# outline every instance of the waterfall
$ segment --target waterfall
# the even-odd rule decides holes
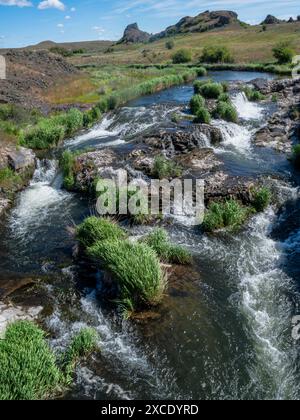
[[[216,127],[219,128],[222,134],[223,140],[222,145],[225,147],[233,147],[237,151],[242,154],[248,154],[251,147],[251,139],[252,133],[247,127],[239,125],[234,123],[230,123],[222,120],[215,120],[211,123]],[[215,150],[219,152],[219,149]]]
[[[250,120],[253,119],[258,120],[262,118],[263,114],[263,108],[257,104],[249,101],[244,92],[240,92],[234,96],[232,100],[233,103],[238,113],[239,117],[246,120]]]

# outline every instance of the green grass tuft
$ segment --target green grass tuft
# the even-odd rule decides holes
[[[247,86],[248,87],[244,87],[244,92],[249,101],[256,102],[260,101],[265,99],[265,96],[257,90],[254,89]]]
[[[223,203],[219,203],[215,202],[211,204],[206,212],[203,223],[203,227],[206,232],[212,232],[219,229],[226,228],[235,229],[240,227],[246,220],[249,214],[249,209],[242,206],[235,200],[230,200]]]
[[[219,101],[216,108],[214,112],[215,116],[220,118],[226,121],[231,122],[237,123],[238,121],[238,114],[235,108],[232,104],[227,102]]]
[[[93,246],[97,242],[101,241],[126,239],[127,235],[126,232],[122,229],[115,223],[109,219],[103,218],[98,218],[93,216],[83,220],[85,221],[76,228],[76,237],[80,244],[86,248]]]
[[[169,160],[162,155],[160,155],[155,158],[152,170],[152,176],[160,179],[169,178],[173,178],[180,177],[182,174],[182,168],[176,163],[170,160]]]
[[[218,83],[211,82],[207,82],[200,87],[200,91],[197,93],[200,93],[204,98],[209,99],[218,99],[220,95],[224,92],[222,84]]]
[[[206,107],[202,107],[197,110],[196,116],[194,120],[195,123],[210,124],[211,120],[211,116],[210,113]]]
[[[272,195],[271,191],[267,188],[263,187],[253,193],[253,202],[252,204],[254,208],[257,212],[263,212],[270,204],[272,199]]]
[[[102,242],[98,242],[88,250],[89,256],[99,263],[104,268],[110,272],[117,283],[119,288],[119,303],[127,311],[137,310],[146,306],[158,304],[161,300],[166,287],[166,277],[160,266],[160,262],[156,254],[150,247],[145,244],[137,243],[132,243],[128,241],[112,240]]]
[[[158,228],[153,232],[141,240],[146,244],[155,251],[158,256],[163,262],[168,263],[180,264],[183,265],[190,264],[192,260],[191,254],[184,248],[178,245],[174,245],[170,243],[167,232],[163,229]]]
[[[198,110],[204,107],[205,107],[205,100],[201,95],[197,94],[193,96],[190,101],[190,106],[192,114],[195,115],[197,114]]]

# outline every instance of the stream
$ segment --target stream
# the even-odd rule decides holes
[[[120,319],[113,308],[101,299],[101,280],[72,257],[75,241],[66,229],[80,222],[87,216],[94,213],[94,209],[87,199],[62,189],[62,178],[55,155],[39,161],[30,186],[20,194],[16,205],[0,230],[0,281],[7,275],[21,274],[41,280],[35,288],[15,292],[14,301],[24,305],[40,305],[44,307],[43,322],[49,332],[51,345],[57,350],[64,347],[74,332],[87,325],[96,328],[99,333],[101,353],[77,368],[75,384],[65,398],[110,400],[119,399],[289,399],[296,400],[300,398],[300,370],[299,347],[292,337],[292,317],[299,313],[300,201],[298,188],[300,177],[285,156],[271,149],[257,148],[251,143],[252,134],[265,124],[266,117],[275,111],[276,105],[250,103],[240,92],[232,98],[241,119],[241,125],[215,120],[211,122],[222,130],[224,141],[213,149],[229,174],[243,176],[278,175],[284,182],[277,182],[283,207],[279,215],[271,208],[251,219],[245,230],[237,234],[202,235],[187,223],[176,223],[168,228],[172,241],[184,245],[193,253],[195,262],[193,267],[180,270],[157,314],[158,318],[139,323]],[[62,147],[74,150],[109,147],[118,150],[130,150],[134,137],[157,127],[168,127],[173,113],[189,103],[194,88],[188,84],[135,100],[111,114],[90,130],[66,141]],[[268,73],[228,72],[211,72],[210,77],[218,81],[249,81],[258,77],[272,78]],[[132,227],[132,235],[140,235],[152,228]]]

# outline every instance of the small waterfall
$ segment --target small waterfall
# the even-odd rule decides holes
[[[10,225],[13,236],[19,239],[25,241],[28,236],[32,237],[36,234],[36,230],[47,218],[50,212],[62,202],[70,197],[70,194],[59,189],[60,185],[56,189],[54,185],[58,166],[56,160],[37,160],[37,167],[30,185],[20,195],[18,203],[12,212],[10,220]]]
[[[223,139],[222,146],[227,147],[233,148],[237,151],[242,154],[248,154],[251,147],[251,142],[252,132],[248,128],[234,123],[230,123],[222,120],[215,120],[211,123],[216,127],[219,128],[222,134]],[[221,151],[218,147],[215,151]]]
[[[240,118],[247,120],[254,120],[252,119],[258,120],[262,118],[263,114],[263,108],[255,103],[249,101],[244,92],[240,92],[234,96],[232,100],[233,103],[237,111]]]

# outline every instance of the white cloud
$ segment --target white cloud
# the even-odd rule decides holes
[[[71,12],[75,12],[76,10],[75,6],[74,8],[73,6],[70,10]]]
[[[0,0],[0,5],[7,6],[27,7],[32,7],[33,5],[30,1],[26,0]]]
[[[67,8],[66,7],[63,2],[62,2],[59,0],[45,0],[41,2],[40,2],[38,6],[38,9],[43,10],[53,8],[63,11]]]
[[[60,28],[64,28],[64,24],[61,23],[56,25],[58,26],[56,27]]]
[[[65,17],[66,20],[70,20],[71,18],[72,17],[68,15],[66,16]]]

